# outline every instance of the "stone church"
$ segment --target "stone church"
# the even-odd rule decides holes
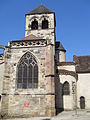
[[[55,17],[55,13],[44,6],[40,5],[39,7],[33,10],[26,14],[25,38],[20,39],[22,40],[10,41],[7,46],[0,46],[1,49],[4,49],[4,54],[0,54],[0,106],[1,116],[4,117],[22,117],[45,116],[54,116],[64,110],[68,110],[83,109],[90,110],[90,56],[78,56],[74,55],[73,57],[73,61],[71,62],[66,62],[65,57],[65,55],[66,51],[61,43],[56,40],[55,31],[56,24]]]

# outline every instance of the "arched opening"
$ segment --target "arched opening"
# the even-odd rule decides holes
[[[42,22],[42,29],[48,29],[48,20],[44,19]]]
[[[85,97],[81,96],[80,99],[80,107],[81,109],[85,109]]]
[[[68,82],[66,82],[68,81],[64,82],[63,87],[63,95],[70,95],[70,86]]]
[[[31,89],[34,88],[38,88],[38,65],[36,60],[34,56],[29,52],[28,51],[25,55],[24,54],[22,58],[21,58],[19,63],[17,67],[17,88],[24,89],[29,89],[27,88]]]
[[[35,18],[34,20],[31,24],[31,29],[34,30],[38,29],[38,22]]]

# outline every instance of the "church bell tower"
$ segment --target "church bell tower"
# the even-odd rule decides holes
[[[50,43],[55,44],[55,13],[50,10],[44,6],[42,5],[39,6],[39,7],[33,10],[26,14],[26,24],[25,37],[30,35],[31,34],[32,34],[38,37],[45,39],[47,39],[47,42]]]
[[[27,37],[33,35],[37,37],[46,41],[47,41],[47,45],[45,47],[45,81],[43,82],[46,82],[46,96],[45,94],[46,102],[46,114],[47,116],[51,116],[55,115],[55,68],[54,70],[55,66],[55,59],[54,61],[55,53],[55,25],[56,27],[55,20],[55,13],[50,10],[44,6],[42,5],[39,6],[39,7],[26,14],[26,22],[25,37]]]
[[[11,41],[10,40],[9,45],[5,50],[5,69],[2,92],[2,109],[1,114],[2,116],[15,117],[27,117],[50,116],[48,117],[54,116],[56,112],[55,107],[55,56],[55,13],[50,10],[41,4],[39,7],[32,11],[26,14],[26,23],[25,34],[25,38],[21,39],[22,40]]]

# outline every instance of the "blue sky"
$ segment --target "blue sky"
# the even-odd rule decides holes
[[[43,6],[44,5],[55,12],[56,16],[56,38],[59,42],[59,39],[67,51],[66,54],[66,58],[68,61],[72,61],[73,57],[73,55],[78,55],[76,56],[83,55],[90,55],[90,0],[42,0],[43,2]],[[7,45],[9,40],[10,41],[13,40],[17,40],[23,38],[25,33],[25,14],[35,8],[39,6],[41,2],[40,2],[41,0],[4,0],[0,0],[0,45]]]

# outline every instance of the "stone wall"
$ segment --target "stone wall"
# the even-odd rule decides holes
[[[54,14],[38,14],[40,15],[37,14],[35,15],[27,15],[26,18],[26,25],[25,36],[27,36],[31,34],[35,35],[36,36],[47,40],[49,44],[50,43],[51,43],[55,45],[55,19],[53,18],[55,18]],[[28,27],[30,23],[31,26],[31,23],[35,18],[38,22],[38,30],[30,30],[32,29]],[[42,27],[42,21],[45,17],[48,21],[49,23],[49,28],[48,29],[44,29],[40,28]]]
[[[90,111],[90,73],[78,73],[78,77],[77,86],[77,106],[80,110],[80,98],[82,95],[85,99],[85,109],[89,109]]]
[[[65,65],[62,65],[58,66],[58,69],[62,70],[66,70],[75,72],[75,65],[67,65],[65,62]],[[68,62],[67,61],[67,63],[68,63]]]
[[[8,117],[15,116],[30,116],[28,117],[35,116],[51,116],[55,115],[55,80],[55,64],[54,66],[55,59],[54,61],[55,55],[55,14],[53,13],[49,13],[45,14],[42,14],[26,15],[26,20],[25,37],[31,35],[32,33],[32,35],[37,37],[39,42],[40,42],[40,44],[36,43],[38,41],[36,40],[31,40],[30,43],[28,39],[26,42],[26,45],[24,40],[24,43],[16,41],[10,43],[9,46],[11,48],[6,48],[5,51],[5,74],[3,84],[2,103],[2,116],[10,116]],[[36,58],[38,65],[38,89],[17,89],[17,66],[20,59],[26,52],[30,52]],[[31,28],[31,24],[34,19],[36,19],[38,22],[38,30],[32,30]],[[44,19],[48,20],[48,28],[46,29],[42,29],[42,22]],[[44,41],[45,39],[45,43],[41,42],[42,40]],[[31,44],[32,41],[32,46]]]
[[[76,80],[73,76],[69,75],[59,75],[59,79],[57,76],[56,81],[56,108],[62,110],[73,110],[75,107],[75,94],[73,94],[72,85],[73,82],[77,83],[76,82]],[[66,82],[67,81],[69,83],[70,87],[70,94],[68,95],[63,95],[63,90],[62,92],[64,82]]]
[[[4,63],[0,64],[0,96],[2,92],[1,93],[2,89],[2,84],[4,73]]]
[[[2,85],[4,73],[4,63],[3,56],[0,56],[0,97],[2,93],[2,86],[4,85]],[[0,113],[1,111],[1,99],[0,101]],[[1,96],[1,98],[2,98],[2,97]]]
[[[29,117],[34,116],[51,116],[55,115],[55,100],[54,81],[54,52],[51,53],[49,52],[54,50],[54,47],[51,45],[46,45],[48,46],[39,47],[23,48],[6,48],[5,53],[5,74],[3,84],[4,84],[2,94],[2,116],[8,116],[10,117],[19,116],[25,117],[25,116]],[[16,76],[17,70],[17,66],[20,59],[26,52],[28,52],[32,53],[35,57],[38,63],[38,71],[39,69],[38,76],[38,89],[17,89],[17,80]],[[53,68],[51,66],[52,64]],[[26,107],[25,105],[26,103]]]
[[[57,61],[60,62],[65,62],[66,60],[66,56],[64,51],[56,50],[56,52],[55,56]]]
[[[75,74],[76,74],[75,71],[75,65],[73,65],[70,63],[62,63],[62,62],[58,64],[61,64],[57,66],[57,68],[56,72],[57,72],[55,80],[55,86],[56,100],[56,107],[57,113],[63,110],[71,110],[75,109],[76,103],[75,104],[76,96],[76,87],[73,92],[73,87],[77,86],[76,85],[76,80],[77,78]],[[66,82],[70,83],[69,84],[70,90],[70,94],[68,95],[63,95],[63,84]]]

